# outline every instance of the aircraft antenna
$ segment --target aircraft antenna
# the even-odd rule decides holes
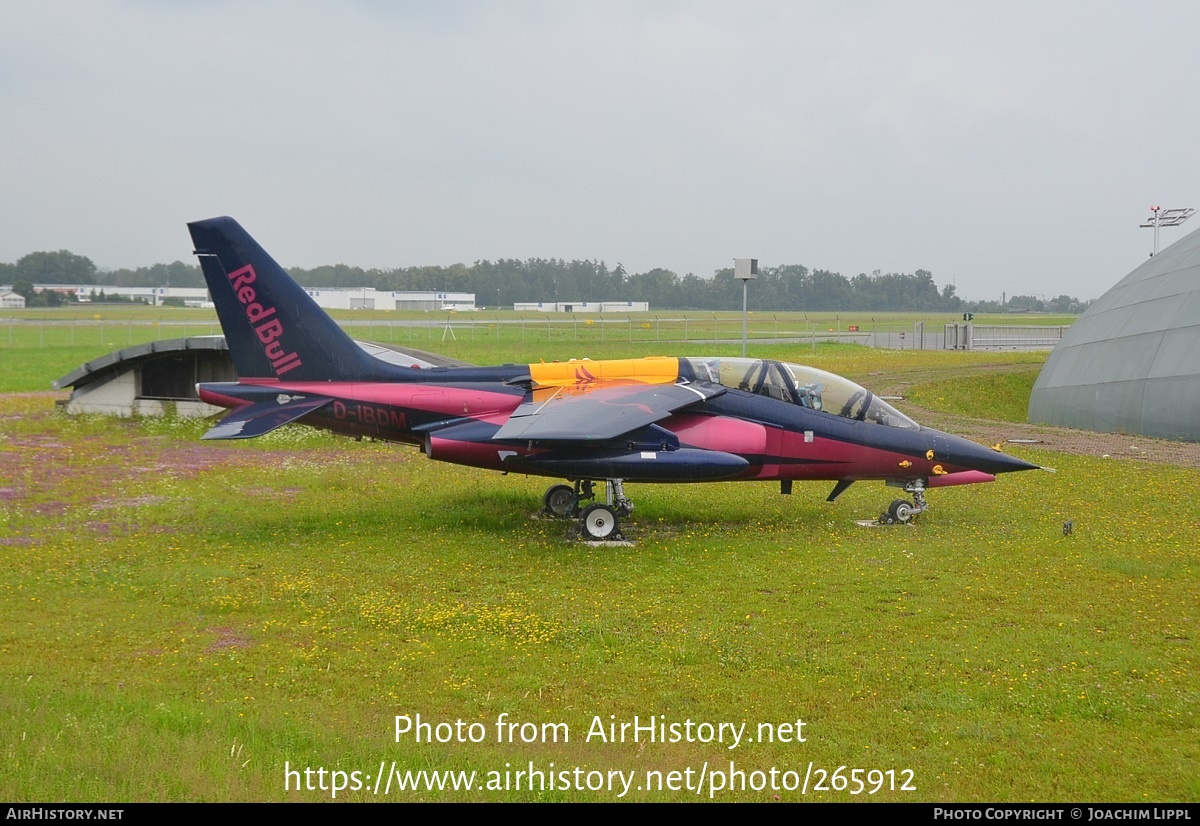
[[[1150,256],[1156,255],[1159,250],[1159,227],[1174,227],[1180,225],[1194,214],[1196,210],[1191,208],[1173,209],[1163,209],[1159,206],[1150,206],[1151,217],[1139,227],[1154,229],[1153,251]]]

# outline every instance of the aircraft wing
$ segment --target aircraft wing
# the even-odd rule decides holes
[[[322,407],[331,402],[331,398],[320,396],[291,396],[282,393],[274,399],[238,407],[203,435],[201,439],[240,439],[257,437],[276,429]]]
[[[492,438],[501,441],[602,441],[615,438],[663,419],[682,408],[708,400],[724,393],[725,387],[704,382],[661,384],[619,380],[532,388],[524,401]]]

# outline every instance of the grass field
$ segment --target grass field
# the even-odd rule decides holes
[[[598,336],[601,326],[618,325],[624,327],[629,318],[638,329],[654,329],[655,321],[683,331],[685,319],[691,329],[702,331],[716,321],[721,332],[732,323],[740,337],[742,315],[736,311],[654,310],[643,312],[592,314],[554,314],[482,308],[476,311],[458,312],[367,310],[328,310],[329,314],[343,322],[382,326],[389,322],[434,322],[440,329],[448,319],[452,325],[465,327],[526,322],[531,329],[550,320],[593,327]],[[168,324],[182,323],[201,324],[216,323],[215,311],[211,309],[146,306],[138,304],[72,304],[54,308],[5,309],[0,315],[19,324],[67,322],[153,323]],[[900,329],[921,321],[931,324],[960,321],[962,315],[955,313],[917,313],[857,311],[797,313],[763,311],[750,308],[749,315],[761,336],[774,331],[777,323],[780,331],[803,327],[806,321],[820,330],[829,328],[847,330],[852,324],[864,331],[888,327]],[[1053,326],[1069,326],[1078,316],[1040,313],[1024,314],[978,314],[973,319],[976,324],[1007,324]]]
[[[573,358],[619,358],[658,354],[741,354],[742,319],[739,313],[666,312],[592,317],[492,311],[448,314],[371,311],[332,311],[347,332],[359,339],[431,350],[460,360],[482,364],[509,361],[520,363]],[[5,311],[0,321],[0,392],[47,390],[50,382],[90,360],[114,350],[154,340],[220,334],[212,310],[104,305]],[[748,335],[753,355],[785,358],[805,363],[824,362],[841,354],[853,364],[862,348],[844,346],[852,342],[851,326],[862,332],[912,332],[914,323],[924,322],[929,332],[957,319],[952,315],[929,316],[893,313],[860,314],[846,313],[781,314],[751,313]],[[959,354],[929,350],[912,362],[921,366],[1011,363],[1041,364],[1043,354],[1014,352]],[[977,323],[1059,326],[1070,325],[1073,317],[999,315],[976,318]],[[862,362],[865,371],[909,362],[898,353],[878,355],[884,362]]]
[[[83,359],[65,343],[0,351],[0,592],[0,798],[16,801],[328,800],[336,770],[343,800],[796,800],[801,790],[770,787],[809,780],[806,800],[983,801],[1200,801],[1198,478],[1196,470],[1024,450],[1022,457],[1060,469],[930,493],[933,508],[915,527],[859,528],[893,498],[881,484],[857,484],[832,505],[825,485],[799,485],[789,498],[769,484],[633,486],[632,548],[567,543],[564,524],[534,517],[547,481],[432,463],[413,450],[288,428],[247,444],[199,443],[204,423],[65,418],[39,389]],[[810,361],[866,383],[905,380],[920,405],[1001,419],[1017,412],[1042,355],[888,352],[833,345],[757,345],[753,354]],[[634,721],[746,724],[741,742],[649,742],[606,742],[588,734],[594,725]],[[473,771],[481,791],[372,789],[394,766],[400,772]],[[478,362],[576,356],[573,342],[507,349],[461,339],[444,351]],[[529,766],[604,784],[601,790],[511,788]],[[396,717],[419,716],[449,743],[396,737]],[[605,341],[600,356],[642,354],[644,345]],[[519,726],[501,743],[500,717]],[[981,413],[980,394],[998,398]]]

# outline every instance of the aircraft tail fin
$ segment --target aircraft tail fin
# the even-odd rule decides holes
[[[227,216],[187,224],[239,378],[282,379],[297,381],[403,379],[411,370],[374,359],[352,340],[235,220]]]

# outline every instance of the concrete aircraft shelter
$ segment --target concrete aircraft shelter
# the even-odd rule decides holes
[[[1200,442],[1200,229],[1159,252],[1120,281],[1086,310],[1052,351],[1032,391],[1029,407],[1029,421],[1104,432],[1113,432]]]
[[[127,417],[137,415],[161,416],[172,410],[180,416],[209,416],[220,410],[200,401],[194,386],[199,382],[236,381],[235,371],[223,336],[200,336],[151,342],[118,350],[93,359],[52,383],[55,389],[72,388],[71,398],[64,404],[68,413],[100,413]]]
[[[120,416],[157,416],[169,413],[184,417],[212,415],[223,411],[198,400],[196,383],[236,381],[237,377],[224,336],[201,336],[149,342],[109,353],[86,363],[52,383],[55,389],[72,388],[71,398],[64,403],[67,413],[99,413]],[[358,345],[373,356],[396,364],[426,368],[440,366],[462,366],[461,362],[410,348],[402,348],[358,341]]]

